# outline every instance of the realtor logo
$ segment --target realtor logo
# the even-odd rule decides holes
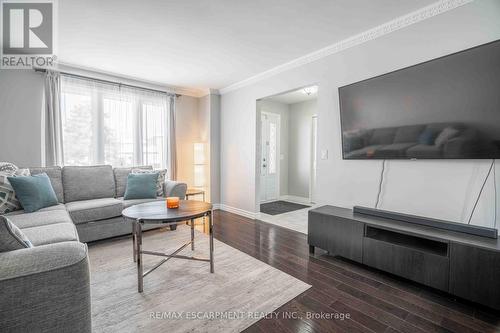
[[[3,2],[3,54],[52,54],[53,48],[53,27],[52,23],[53,13],[53,3],[7,3]]]
[[[53,57],[52,59],[54,39],[54,5],[52,1],[36,2],[31,2],[11,0],[3,0],[1,9],[2,25],[1,24],[2,31],[1,35],[2,39],[2,68],[24,68],[36,66],[52,66]]]

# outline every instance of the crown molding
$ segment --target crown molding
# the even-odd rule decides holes
[[[283,64],[236,83],[230,85],[219,90],[220,94],[224,94],[255,83],[291,69],[296,68],[340,52],[383,36],[422,21],[454,9],[472,2],[475,0],[442,0],[437,2],[368,30],[340,41],[336,43]]]
[[[199,92],[200,94],[197,96],[195,97],[204,97],[208,96],[217,95],[219,96],[220,94],[218,89],[214,89],[210,88],[208,89],[200,89]]]
[[[197,88],[176,87],[172,89],[174,89],[175,93],[186,96],[194,97],[199,98],[207,95],[211,93],[210,92],[209,89]]]

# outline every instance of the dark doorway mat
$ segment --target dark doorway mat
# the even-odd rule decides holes
[[[284,201],[276,201],[272,202],[266,203],[260,205],[260,212],[271,215],[276,215],[285,213],[306,208],[311,207],[309,206],[295,203]]]

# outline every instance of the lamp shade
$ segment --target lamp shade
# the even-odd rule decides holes
[[[197,187],[204,187],[205,185],[205,167],[202,165],[195,165],[194,168],[194,186]]]
[[[193,149],[194,157],[193,155],[194,173],[194,187],[205,187],[205,166],[206,162],[205,147],[205,143],[194,143]]]
[[[194,143],[194,165],[204,165],[206,164],[205,151],[205,144],[203,143]]]

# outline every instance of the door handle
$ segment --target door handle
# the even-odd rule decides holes
[[[263,168],[266,168],[266,164],[263,164]]]

